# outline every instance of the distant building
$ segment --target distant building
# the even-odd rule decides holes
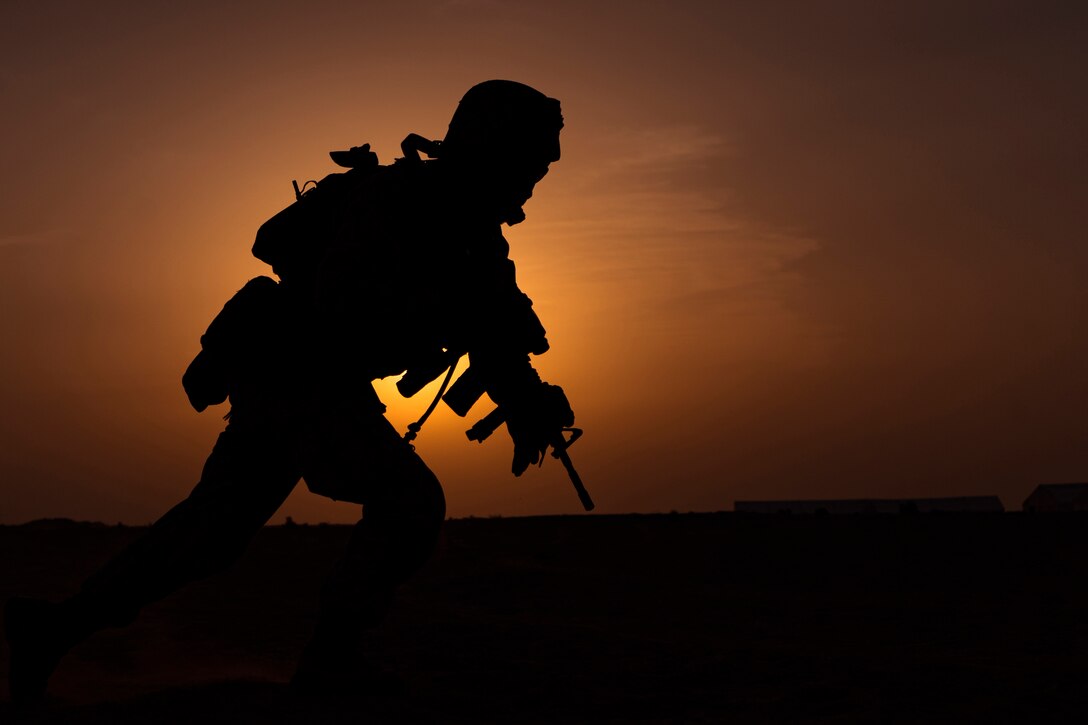
[[[1023,503],[1023,511],[1028,512],[1057,512],[1088,511],[1088,483],[1067,483],[1063,484],[1040,484]]]
[[[1002,513],[1004,508],[998,496],[966,496],[958,497],[896,499],[857,499],[811,500],[749,501],[735,501],[734,508],[736,512],[756,513],[837,514],[865,514],[957,512]]]

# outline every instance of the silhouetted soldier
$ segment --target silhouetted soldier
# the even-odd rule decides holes
[[[17,703],[41,699],[49,676],[65,652],[99,628],[130,624],[142,607],[232,564],[303,476],[313,491],[365,506],[344,557],[322,589],[319,621],[292,682],[306,688],[344,683],[385,686],[375,665],[357,652],[363,633],[380,622],[397,587],[430,557],[446,509],[440,482],[388,421],[370,381],[409,370],[402,382],[415,389],[440,374],[464,352],[472,367],[455,388],[468,388],[467,406],[484,391],[500,406],[514,442],[513,473],[520,475],[574,419],[562,390],[542,382],[528,359],[549,347],[528,297],[519,290],[500,225],[523,221],[522,206],[559,155],[560,104],[526,85],[491,80],[471,88],[460,103],[442,143],[411,136],[404,141],[405,158],[382,168],[366,146],[332,155],[351,171],[328,177],[261,228],[253,253],[271,263],[281,282],[263,276],[251,281],[231,300],[202,337],[202,350],[185,375],[186,392],[199,411],[230,396],[231,414],[191,494],[85,583],[80,592],[58,605],[26,598],[8,602],[5,623],[11,648],[10,690]],[[434,160],[420,161],[419,149]]]

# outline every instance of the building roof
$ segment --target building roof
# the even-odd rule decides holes
[[[853,513],[946,512],[1003,512],[1004,508],[998,496],[965,496],[957,497],[887,499],[848,499],[800,500],[735,501],[734,510],[738,512],[770,513],[787,511],[793,513],[812,513],[825,512],[834,514]]]
[[[1031,495],[1032,496],[1045,492],[1054,498],[1055,501],[1060,504],[1070,504],[1085,496],[1088,496],[1088,483],[1065,483],[1061,484],[1040,484]]]

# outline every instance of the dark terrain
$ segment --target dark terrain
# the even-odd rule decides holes
[[[237,568],[150,607],[133,627],[101,633],[71,653],[53,678],[51,702],[28,721],[53,723],[534,722],[1084,722],[1088,687],[1088,516],[1007,514],[864,516],[676,514],[457,520],[448,522],[439,554],[423,573],[406,586],[389,621],[370,646],[408,682],[405,696],[352,696],[323,700],[299,698],[285,684],[313,623],[320,584],[349,535],[347,526],[278,526],[265,529]],[[22,527],[0,527],[0,598],[21,594],[60,598],[141,529],[40,521]],[[7,698],[5,644],[0,722],[15,717]]]

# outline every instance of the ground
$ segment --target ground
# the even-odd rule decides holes
[[[134,627],[102,633],[74,650],[55,675],[47,707],[26,720],[47,723],[199,723],[378,722],[506,723],[1029,722],[1078,719],[1088,667],[1088,516],[1014,514],[859,516],[744,515],[727,513],[454,520],[447,523],[437,557],[404,589],[391,618],[370,644],[372,652],[404,676],[405,695],[300,698],[285,686],[315,618],[318,586],[350,534],[346,526],[280,526],[265,528],[239,566],[147,609]],[[15,593],[60,598],[141,529],[44,521],[32,526],[0,527],[0,598]],[[0,691],[0,722],[14,718],[5,684]]]

